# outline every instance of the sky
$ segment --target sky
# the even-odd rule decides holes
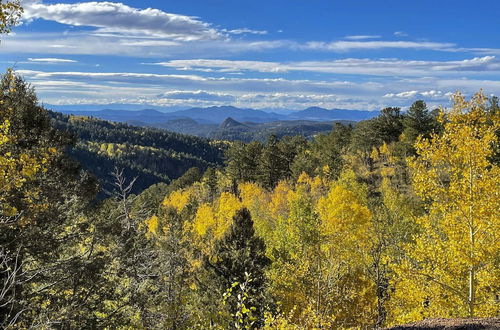
[[[40,101],[47,105],[118,108],[127,104],[138,109],[154,107],[181,108],[229,105],[245,108],[280,110],[304,109],[311,106],[346,109],[377,110],[389,106],[407,107],[416,100],[424,99],[430,107],[450,105],[450,94],[459,91],[468,96],[482,89],[488,95],[500,95],[500,0],[416,0],[181,0],[100,2],[21,0],[24,11],[22,22],[10,35],[0,37],[0,71],[12,67],[35,87]]]

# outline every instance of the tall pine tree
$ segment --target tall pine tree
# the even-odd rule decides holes
[[[233,218],[233,222],[230,228],[224,237],[216,242],[213,257],[205,259],[205,267],[215,274],[217,278],[217,282],[223,292],[237,285],[244,285],[246,293],[248,296],[246,308],[251,309],[253,315],[257,320],[254,325],[259,326],[263,319],[264,310],[269,301],[266,291],[267,286],[265,272],[266,268],[270,266],[271,260],[265,256],[265,245],[263,240],[255,235],[253,224],[250,213],[245,207],[237,212]],[[227,299],[229,306],[230,312],[233,316],[237,314],[238,310],[238,297],[236,294],[231,296]]]

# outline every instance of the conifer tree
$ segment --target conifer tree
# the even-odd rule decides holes
[[[34,325],[42,326],[43,322],[57,320],[62,323],[67,319],[79,317],[73,311],[79,310],[82,279],[81,274],[91,267],[80,251],[76,254],[71,250],[85,234],[89,227],[85,220],[84,213],[88,208],[97,188],[95,182],[89,174],[81,169],[64,151],[73,141],[67,134],[53,128],[46,110],[37,104],[37,98],[32,88],[20,77],[9,71],[0,79],[0,121],[6,128],[8,122],[8,141],[4,141],[1,152],[11,159],[23,164],[22,176],[8,178],[18,180],[5,192],[6,186],[0,188],[2,204],[8,206],[8,212],[1,211],[0,218],[9,218],[8,223],[3,223],[0,232],[0,250],[15,253],[18,265],[22,265],[22,274],[18,274],[18,285],[12,298],[17,305],[12,312],[18,322],[29,322]]]
[[[253,310],[253,314],[256,319],[255,325],[259,325],[263,318],[264,311],[269,300],[266,294],[266,289],[267,285],[266,281],[265,270],[270,266],[271,260],[265,256],[265,245],[263,240],[255,235],[253,224],[250,213],[245,207],[237,212],[233,219],[233,223],[225,236],[216,243],[215,249],[212,258],[205,258],[205,267],[215,274],[222,293],[232,287],[234,283],[242,284],[245,283],[248,298],[247,308]],[[233,316],[238,312],[238,304],[237,297],[233,296],[228,298],[229,309]]]

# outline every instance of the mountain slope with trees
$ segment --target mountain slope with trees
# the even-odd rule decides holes
[[[279,138],[271,135],[266,142],[228,143],[223,167],[213,167],[223,150],[206,140],[97,120],[50,113],[37,104],[35,92],[16,74],[8,72],[1,79],[0,144],[0,224],[0,323],[2,328],[112,328],[228,329],[377,328],[419,321],[425,318],[493,317],[498,314],[500,234],[500,174],[499,161],[500,111],[496,98],[488,100],[479,92],[470,101],[456,93],[453,109],[429,111],[424,102],[415,102],[406,114],[398,108],[384,108],[378,116],[354,126],[337,125],[332,131],[309,140],[300,136]],[[185,159],[206,160],[207,171],[193,168],[169,184],[158,183],[135,195],[133,177],[118,169],[111,178],[109,198],[96,202],[97,181],[75,161],[75,141],[71,135],[80,136],[82,150],[114,160],[149,163],[179,154]]]
[[[77,142],[70,152],[85,168],[98,177],[106,190],[110,189],[111,174],[115,167],[124,168],[124,175],[131,178],[137,177],[134,187],[133,192],[137,193],[158,182],[168,182],[181,176],[190,168],[196,167],[203,171],[210,167],[221,165],[225,144],[200,138],[174,133],[152,128],[145,128],[130,126],[126,124],[110,122],[93,118],[63,115],[59,113],[51,112],[52,121],[54,126],[75,136]]]

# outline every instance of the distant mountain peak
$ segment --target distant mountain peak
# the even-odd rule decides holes
[[[223,129],[227,128],[236,127],[247,126],[237,121],[230,117],[228,117],[223,121],[222,121],[219,127]]]
[[[311,107],[309,107],[302,111],[315,111],[319,110],[320,111],[327,110],[327,109],[315,106]]]

